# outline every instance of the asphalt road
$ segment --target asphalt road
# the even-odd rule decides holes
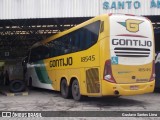
[[[154,93],[132,96],[123,96],[119,98],[111,98],[107,97],[99,98],[87,98],[83,101],[82,102],[78,102],[72,99],[66,99],[62,98],[59,92],[50,91],[41,89],[34,89],[30,91],[28,96],[5,96],[1,94],[0,95],[0,111],[160,111],[160,93],[159,91]],[[133,117],[132,119],[146,119],[145,117],[141,118],[142,117]],[[119,120],[120,118],[116,118],[113,119],[115,120]],[[148,119],[158,119],[152,117]],[[83,120],[87,118],[79,118]],[[100,118],[102,119],[106,119],[106,117],[104,118]],[[130,119],[131,118],[125,118],[126,119]],[[54,118],[55,119],[60,119],[58,118]],[[52,118],[48,118],[48,119],[52,119]],[[92,118],[88,118],[86,119],[90,119]],[[121,119],[123,120],[124,118],[122,118]],[[71,119],[73,119],[72,116]]]

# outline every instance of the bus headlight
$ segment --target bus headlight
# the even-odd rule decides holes
[[[156,76],[156,74],[153,74],[154,79]]]
[[[107,80],[110,80],[111,79],[111,75],[105,75],[105,77],[103,77]]]
[[[107,60],[105,63],[104,68],[103,79],[109,82],[116,83],[116,82],[113,76],[111,66],[111,60]]]

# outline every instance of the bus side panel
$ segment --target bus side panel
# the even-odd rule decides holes
[[[89,68],[98,68],[99,66],[100,61],[99,60],[99,42],[98,42],[86,50],[81,51],[74,53],[68,54],[66,55],[53,58],[50,58],[46,60],[47,69],[48,71],[52,71],[54,72],[56,77],[56,81],[57,85],[56,86],[56,90],[60,91],[60,82],[63,77],[67,79],[68,85],[70,85],[70,82],[71,78],[77,78],[78,82],[79,80],[81,94],[86,95],[87,95],[86,86],[86,70]],[[52,72],[49,72],[50,75],[49,76],[50,78],[55,75],[52,75]],[[70,62],[67,60],[68,58],[72,59]],[[94,92],[93,94],[95,94]],[[98,70],[99,72],[99,69]]]
[[[101,19],[104,19],[104,30],[101,34],[100,39],[101,37],[100,42],[100,73],[101,87],[101,95],[103,91],[102,90],[104,89],[108,89],[109,91],[108,85],[107,87],[103,85],[103,83],[104,79],[103,81],[104,68],[106,60],[109,60],[110,58],[110,36],[109,38],[110,32],[109,17],[110,16],[106,16]]]
[[[106,83],[105,86],[103,82],[106,82],[103,77],[104,77],[104,69],[106,60],[109,60],[110,58],[109,42],[109,40],[111,38],[107,37],[106,37],[100,41],[100,47],[101,45],[100,50],[100,56],[101,60],[100,58],[101,63],[100,61],[101,70],[100,68],[101,74],[100,73],[101,79],[100,77],[101,81],[101,85],[102,89],[101,90],[103,95],[103,90],[106,89],[107,89],[107,91],[111,89],[109,87],[111,86],[106,86]]]
[[[82,79],[81,71],[83,71],[83,68],[77,69],[78,68],[75,68],[71,69],[66,69],[65,72],[68,77],[67,81],[68,85],[72,86],[72,83],[70,82],[74,82],[70,80],[74,80],[77,79],[80,87],[81,88],[80,91],[82,94],[82,91],[85,91],[85,88],[83,84],[85,83],[84,79]]]
[[[64,79],[68,80],[68,75],[66,74],[66,70],[64,69],[58,69],[60,70],[56,70],[56,79],[57,83],[56,87],[59,92],[60,90],[60,83],[62,78],[66,78]]]
[[[57,82],[56,75],[56,71],[52,70],[54,71],[51,71],[47,70],[48,74],[48,78],[52,81],[52,87],[55,89],[53,90],[57,90]]]
[[[54,90],[54,89],[51,84],[52,83],[48,77],[47,79],[48,75],[46,70],[44,70],[44,66],[43,65],[45,64],[41,64],[41,62],[37,63],[31,64],[33,63],[29,64],[27,64],[27,68],[28,68],[27,70],[26,77],[28,81],[28,84],[31,77],[32,86],[35,87],[43,88],[48,89]]]
[[[101,84],[100,75],[100,71],[99,67],[91,67],[89,68],[85,68],[83,72],[85,74],[83,75],[84,77],[85,84],[81,83],[84,84],[81,86],[85,86],[85,94],[82,95],[93,96],[101,96]]]
[[[56,71],[56,79],[55,77],[56,81],[56,90],[59,91],[60,91],[60,83],[62,78],[65,78],[67,80],[68,86],[72,84],[70,82],[72,78],[76,78],[79,82],[80,84],[80,78],[81,80],[80,75],[81,77],[80,73],[80,69],[59,69],[54,71]]]
[[[81,81],[80,90],[82,95],[93,96],[101,96],[101,89],[100,72],[100,66],[99,68],[100,62],[100,42],[98,41],[97,43],[88,49],[81,52],[80,55],[82,56],[81,59],[80,63],[78,63],[82,66],[81,73]],[[83,61],[83,58],[87,59]]]

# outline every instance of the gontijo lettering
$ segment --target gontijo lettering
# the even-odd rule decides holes
[[[66,58],[64,58],[53,60],[50,61],[50,67],[56,67],[67,66],[71,66],[73,63],[73,58],[71,57],[69,57],[65,59]]]
[[[151,47],[152,46],[152,42],[151,41],[143,40],[143,41],[141,40],[137,40],[133,39],[134,40],[130,39],[112,39],[112,45],[116,45],[127,46],[142,46]]]

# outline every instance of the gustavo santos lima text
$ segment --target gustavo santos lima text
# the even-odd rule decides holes
[[[157,117],[158,116],[157,113],[122,113],[122,117]]]

